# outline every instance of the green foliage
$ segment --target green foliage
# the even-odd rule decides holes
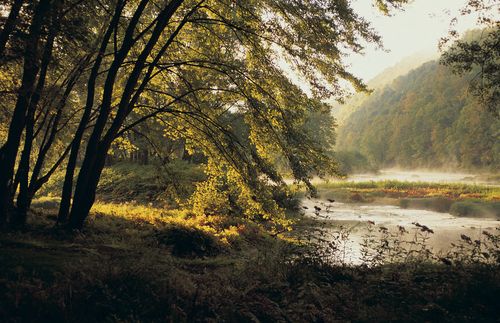
[[[420,189],[425,190],[433,190],[451,193],[458,196],[464,194],[479,194],[497,196],[500,194],[500,188],[492,186],[458,183],[446,183],[424,182],[412,182],[392,180],[387,180],[383,181],[352,182],[344,181],[333,181],[326,183],[322,183],[317,186],[320,188],[342,188],[365,189],[373,189],[416,190]]]
[[[285,217],[284,206],[282,203],[289,199],[286,186],[282,185],[270,185],[260,182],[257,178],[253,181],[252,186],[244,185],[243,180],[240,174],[229,168],[224,168],[223,164],[216,165],[209,162],[206,168],[208,179],[197,184],[197,188],[190,200],[195,214],[200,215],[221,215],[235,217],[245,217],[258,222],[267,222],[272,223],[272,231],[278,231],[287,230],[290,223]]]
[[[9,71],[1,75],[7,85],[21,79],[28,94],[8,89],[13,95],[1,113],[1,121],[12,119],[10,130],[15,130],[8,142],[5,159],[1,189],[5,192],[17,190],[10,188],[23,135],[28,138],[20,174],[25,175],[30,158],[38,154],[39,166],[50,176],[69,153],[67,184],[62,198],[61,219],[67,218],[66,205],[73,201],[68,222],[75,228],[81,228],[91,208],[106,159],[110,162],[127,159],[145,164],[151,156],[166,161],[185,156],[185,150],[190,154],[203,154],[202,160],[217,164],[222,176],[230,173],[230,185],[239,185],[237,202],[260,212],[264,218],[281,213],[272,201],[266,201],[284,182],[273,164],[273,158],[280,157],[291,175],[312,189],[310,181],[314,175],[334,175],[338,173],[337,166],[329,154],[334,123],[323,99],[334,97],[341,100],[350,89],[367,90],[362,81],[350,72],[345,60],[345,52],[361,52],[367,42],[381,45],[380,37],[348,1],[311,1],[287,3],[280,0],[224,2],[214,0],[157,2],[149,0],[133,1],[83,1],[74,5],[44,0],[22,9],[16,29],[17,53],[27,53],[13,59]],[[239,116],[247,133],[246,138],[238,138],[227,122],[234,113]],[[407,1],[403,0],[376,0],[376,5],[386,14]],[[76,157],[82,157],[76,188],[70,191]],[[13,197],[4,194],[1,217],[6,219]],[[115,192],[130,199],[128,186],[118,182]],[[30,186],[35,192],[46,180],[36,181],[45,172],[37,172]],[[150,185],[133,191],[153,190],[158,183],[151,181]],[[32,39],[24,44],[21,35],[27,29]],[[258,206],[241,196],[257,196]],[[300,84],[290,77],[290,70],[300,77]],[[36,87],[36,99],[30,100]]]
[[[375,2],[378,8],[385,14],[390,14],[391,10],[398,9],[402,8],[403,5],[409,2],[409,0],[386,0],[388,1],[380,0],[376,0]]]
[[[130,163],[120,163],[104,169],[102,177],[97,190],[99,198],[105,201],[113,201],[117,202],[134,201],[145,203],[151,202],[168,206],[168,205],[175,206],[189,198],[194,191],[196,183],[203,181],[205,177],[203,173],[203,167],[200,165],[196,165],[180,160],[175,160],[165,165],[141,165]]]
[[[383,166],[422,167],[444,167],[485,168],[497,169],[500,165],[498,132],[500,121],[482,112],[482,108],[473,97],[467,95],[467,79],[454,76],[449,69],[441,66],[436,62],[430,62],[406,75],[395,80],[393,84],[375,92],[355,110],[339,129],[338,140],[339,149],[357,150],[367,157],[371,162]]]
[[[339,164],[339,169],[343,174],[364,173],[369,172],[376,173],[378,170],[378,166],[374,165],[363,155],[357,151],[337,151],[334,155]]]
[[[174,207],[185,202],[192,195],[195,190],[197,183],[204,181],[206,177],[203,172],[203,165],[192,164],[182,160],[176,159],[167,164],[163,165],[152,163],[148,165],[140,165],[136,163],[122,162],[104,168],[97,192],[97,198],[103,201],[125,202],[152,203],[166,207]],[[57,196],[61,190],[64,177],[64,172],[56,172],[38,194],[39,197],[48,196]]]
[[[500,52],[498,39],[500,39],[500,21],[497,21],[495,26],[490,29],[469,31],[463,38],[457,41],[442,55],[441,62],[445,65],[450,67],[455,74],[460,75],[467,75],[473,73],[474,77],[470,78],[470,84],[471,92],[478,98],[480,103],[490,111],[495,117],[500,118],[500,112],[499,104],[500,100]]]

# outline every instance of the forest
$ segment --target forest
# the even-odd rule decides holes
[[[499,120],[490,114],[482,113],[483,107],[474,96],[469,95],[469,81],[477,74],[477,70],[464,75],[455,75],[450,68],[443,65],[438,60],[428,62],[404,75],[396,79],[390,84],[378,89],[370,96],[349,109],[350,113],[339,128],[337,141],[338,149],[358,151],[378,167],[433,168],[497,169],[500,165],[500,145]],[[481,34],[480,30],[467,34],[464,39],[471,39]]]
[[[385,51],[383,38],[355,2],[347,0],[0,0],[0,322],[274,322],[497,321],[499,316],[500,271],[499,96],[500,32],[496,0],[465,1],[441,41],[443,56],[389,82],[381,76],[371,83],[351,71],[350,56],[364,54],[371,46]],[[366,170],[376,173],[387,166],[448,168],[479,171],[453,181],[437,182],[422,175],[418,181],[376,180],[352,182],[348,176]],[[411,9],[412,0],[372,0],[369,8],[385,19]],[[454,21],[475,14],[478,29],[463,36],[453,29]],[[350,105],[341,120],[331,103]]]

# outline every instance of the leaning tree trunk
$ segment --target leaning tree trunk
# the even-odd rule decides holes
[[[116,5],[116,9],[112,19],[104,34],[98,53],[93,65],[87,84],[87,91],[86,104],[72,143],[61,195],[61,201],[58,214],[58,223],[64,223],[67,221],[71,204],[71,199],[73,187],[73,182],[77,159],[84,133],[90,119],[95,97],[95,91],[97,80],[104,55],[112,34],[118,24],[123,7],[122,0]]]
[[[59,18],[54,10],[53,20],[48,38],[46,42],[41,61],[41,66],[40,73],[36,87],[29,104],[26,123],[25,143],[18,169],[20,189],[16,204],[17,208],[15,215],[13,213],[12,224],[15,226],[23,226],[26,222],[29,205],[29,179],[30,161],[34,138],[35,114],[43,91],[45,87],[46,78],[50,62],[51,63],[54,41],[59,28]]]
[[[61,130],[59,129],[62,113],[67,103],[69,96],[78,80],[92,57],[93,56],[89,53],[78,65],[74,72],[70,75],[68,83],[62,96],[57,104],[56,113],[53,119],[49,121],[42,139],[35,163],[33,169],[29,183],[26,205],[28,209],[31,204],[33,197],[36,193],[49,179],[68,154],[72,144],[70,143],[67,147],[64,152],[52,166],[50,170],[44,175],[40,177],[42,170],[44,166],[46,157],[54,142],[57,134]]]
[[[106,159],[106,153],[109,149],[109,145],[102,144],[98,149],[91,167],[85,171],[88,175],[85,182],[78,183],[75,191],[73,205],[72,207],[68,225],[70,229],[80,230],[82,228],[91,208],[95,201],[95,197],[98,184]]]
[[[25,45],[23,74],[17,100],[9,127],[7,140],[0,150],[0,226],[6,223],[8,215],[13,204],[11,191],[12,179],[14,172],[15,163],[19,148],[22,134],[26,121],[26,116],[30,101],[35,88],[36,78],[39,71],[39,47],[40,39],[44,17],[50,8],[50,0],[41,0],[36,7]]]
[[[99,114],[87,144],[84,159],[77,180],[74,196],[73,206],[71,208],[70,219],[68,224],[70,229],[81,229],[85,219],[95,198],[95,191],[97,187],[97,183],[103,167],[107,150],[103,154],[99,148],[100,139],[107,122],[111,107],[115,81],[121,66],[137,39],[134,39],[134,32],[142,14],[146,7],[148,0],[141,0],[132,17],[127,27],[121,48],[116,53],[113,61],[108,71],[103,91],[103,97]],[[67,215],[62,212],[62,207],[69,207],[70,199],[64,196],[71,188],[71,186],[63,188],[63,196],[67,200],[61,203],[59,219],[65,219]],[[100,170],[97,166],[100,162],[102,158],[102,166]],[[98,172],[96,180],[92,180],[95,176],[95,172]],[[93,92],[95,89],[89,87],[88,90]],[[98,156],[102,154],[105,156]]]
[[[127,29],[122,47],[116,56],[108,72],[105,85],[101,110],[88,143],[83,163],[79,174],[74,196],[74,202],[71,209],[69,225],[70,229],[81,229],[86,218],[95,200],[95,195],[100,176],[104,167],[107,153],[125,119],[137,101],[148,82],[154,67],[187,20],[183,19],[179,27],[172,34],[168,41],[162,47],[156,55],[154,60],[149,66],[144,78],[138,89],[136,87],[147,60],[158,40],[168,24],[170,19],[183,2],[183,0],[171,0],[159,14],[157,21],[149,39],[137,59],[124,87],[115,117],[108,131],[102,136],[110,111],[114,82],[119,68],[137,39],[133,40],[132,35],[133,29],[138,20],[134,22],[134,18],[140,18],[142,9],[140,5],[145,5],[144,0],[139,6]],[[188,15],[193,14],[194,9]]]

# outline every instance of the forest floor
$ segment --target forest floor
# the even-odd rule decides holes
[[[98,199],[83,232],[69,233],[55,227],[58,200],[49,194],[60,190],[61,180],[56,176],[47,186],[46,196],[35,199],[27,228],[21,231],[0,233],[0,322],[320,322],[337,322],[342,321],[375,322],[389,321],[492,322],[500,318],[500,230],[489,234],[478,244],[465,236],[449,258],[440,258],[426,252],[425,241],[417,241],[420,253],[404,255],[397,247],[397,236],[370,242],[369,251],[372,261],[356,266],[344,263],[331,255],[342,241],[327,239],[321,235],[321,225],[295,211],[287,214],[295,223],[291,232],[274,236],[270,234],[266,223],[258,223],[238,217],[197,216],[177,204],[176,199],[191,194],[194,183],[204,178],[201,170],[185,165],[176,165],[171,171],[181,172],[178,177],[188,180],[175,184],[180,190],[172,198],[171,183],[158,177],[156,168],[123,164],[106,169],[98,193]],[[365,200],[401,193],[386,186],[371,188],[358,183],[356,187],[318,187],[325,198],[343,191],[347,199],[357,193]],[[474,190],[465,187],[457,197],[469,194],[488,203],[498,201],[498,191],[481,188]],[[386,262],[379,256],[388,254],[401,256],[397,262]],[[405,197],[416,197],[417,193],[406,193]],[[431,192],[430,188],[422,188],[422,193]],[[441,186],[439,192],[446,193]]]
[[[391,321],[496,321],[500,315],[500,256],[498,248],[490,250],[492,263],[474,262],[464,250],[467,261],[445,263],[431,260],[415,259],[393,264],[351,266],[329,259],[327,250],[317,245],[307,245],[292,233],[285,236],[272,237],[258,224],[239,218],[197,217],[186,211],[174,210],[168,211],[143,205],[98,203],[85,230],[79,233],[69,234],[54,228],[55,211],[45,200],[32,213],[29,227],[25,231],[2,233],[0,241],[0,316],[4,322],[197,322],[325,322],[348,321],[372,322]]]

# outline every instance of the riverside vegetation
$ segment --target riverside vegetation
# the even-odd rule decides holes
[[[320,222],[302,218],[297,209],[287,213],[293,231],[270,234],[271,230],[266,223],[251,221],[238,216],[199,216],[186,209],[168,206],[171,199],[152,198],[143,193],[163,193],[169,185],[158,185],[156,190],[150,178],[156,173],[154,166],[145,167],[139,174],[137,165],[121,164],[106,169],[97,202],[92,210],[88,227],[77,233],[65,233],[55,227],[58,199],[53,197],[39,197],[35,201],[27,230],[3,234],[0,240],[1,291],[0,314],[9,321],[123,321],[261,321],[326,322],[338,320],[384,321],[396,318],[407,321],[439,320],[444,321],[495,321],[500,313],[496,296],[500,291],[500,230],[482,232],[482,239],[475,241],[465,235],[447,254],[437,254],[425,243],[433,230],[424,225],[391,232],[373,225],[364,239],[362,265],[353,266],[345,262],[342,248],[348,236],[347,232],[339,231],[335,233],[325,230]],[[459,194],[491,194],[488,190],[463,186]],[[198,180],[202,174],[198,167],[186,165],[183,170]],[[124,194],[136,202],[106,202]],[[397,183],[371,184],[371,186],[389,188]],[[366,184],[355,184],[358,190],[370,187]],[[401,183],[399,189],[410,189],[409,184]],[[111,177],[116,185],[105,185]],[[192,188],[197,181],[183,183]],[[129,183],[129,191],[124,191],[125,185],[119,183]],[[436,185],[440,190],[445,190],[445,185]]]
[[[459,13],[476,15],[485,37],[459,40],[451,30],[452,45],[443,49],[445,69],[430,62],[422,73],[437,70],[435,87],[444,93],[449,70],[462,76],[453,77],[453,104],[444,106],[435,126],[454,125],[452,132],[429,128],[418,116],[435,117],[434,107],[405,115],[402,131],[421,127],[443,151],[428,156],[428,138],[420,135],[399,145],[395,136],[384,133],[404,159],[388,158],[383,140],[367,144],[378,151],[371,153],[353,145],[336,152],[337,124],[327,100],[345,101],[351,92],[370,92],[368,86],[350,70],[347,58],[369,46],[383,47],[382,38],[355,4],[346,0],[84,0],[0,0],[0,239],[0,322],[201,322],[458,321],[496,321],[499,316],[499,230],[491,225],[477,238],[465,235],[445,253],[435,251],[427,244],[434,231],[421,222],[395,231],[370,223],[363,239],[360,265],[345,261],[349,230],[330,231],[329,225],[301,214],[301,194],[314,195],[313,177],[339,176],[415,159],[420,166],[435,156],[441,164],[458,160],[457,167],[495,168],[499,160],[495,138],[498,112],[498,21],[492,18],[490,0],[468,1]],[[497,190],[484,187],[429,186],[394,182],[329,188],[354,203],[398,196],[400,205],[434,204],[430,195],[445,196],[452,201],[443,203],[449,211],[478,216],[498,211]],[[389,17],[405,7],[411,0],[372,0],[373,9]],[[480,129],[480,143],[464,139],[462,145],[452,140]],[[420,108],[417,98],[400,103],[407,110]],[[383,96],[398,106],[399,95],[387,90]],[[285,178],[292,178],[299,189],[286,183]],[[381,116],[375,124],[387,130]],[[449,98],[439,97],[436,102],[445,105]]]
[[[455,216],[486,217],[500,218],[500,187],[471,184],[446,183],[406,182],[387,180],[389,181],[353,182],[331,182],[317,184],[319,196],[324,199],[335,199],[342,202],[359,203],[374,203],[396,205],[403,208],[426,209],[439,212],[450,213]]]

